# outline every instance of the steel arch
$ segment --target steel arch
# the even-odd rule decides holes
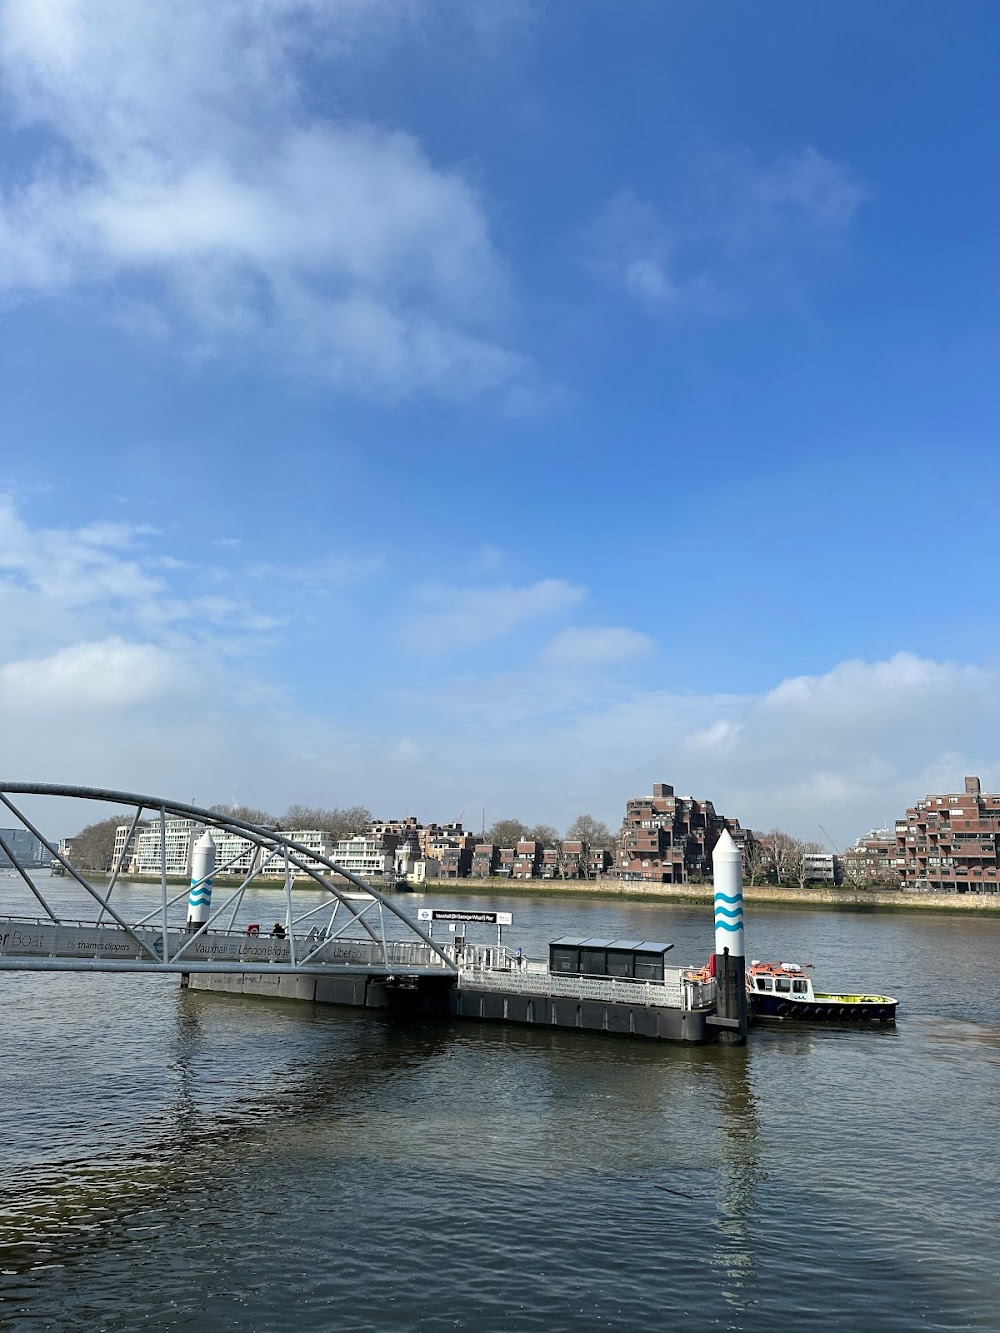
[[[162,797],[103,788],[44,783],[0,782],[0,802],[101,908],[96,927],[101,927],[106,913],[135,945],[137,957],[126,961],[103,960],[99,970],[304,972],[371,971],[371,965],[338,966],[328,960],[328,945],[353,923],[360,927],[381,956],[378,972],[418,974],[431,970],[436,974],[457,974],[457,963],[415,922],[376,888],[328,857],[289,838],[282,831]],[[257,847],[250,870],[235,892],[193,933],[172,926],[168,910],[204,881],[194,881],[171,900],[167,892],[165,821],[175,817],[193,820],[205,828],[233,834]],[[103,895],[11,800],[10,796],[36,796],[95,801],[135,809],[128,836]],[[233,923],[245,892],[276,856],[285,864],[289,962],[213,960],[209,963],[199,962],[188,952],[198,940],[206,937],[213,922],[231,907]],[[145,811],[160,819],[161,905],[137,922],[127,922],[111,901],[132,835]],[[297,941],[293,926],[320,911],[316,907],[296,918],[292,910],[293,868],[323,888],[334,902],[330,927],[340,905],[346,908],[350,918],[336,933],[319,940]],[[424,967],[397,956],[404,952],[386,938],[383,912],[387,909],[429,952]],[[54,926],[63,924],[10,846],[0,834],[0,847]],[[360,911],[348,894],[307,862],[312,861],[352,884],[371,900]],[[161,950],[141,930],[158,915]],[[377,904],[378,932],[366,916],[372,904]],[[68,960],[48,959],[48,965],[64,970]],[[170,936],[183,935],[172,952]],[[17,964],[45,970],[42,959],[33,964]],[[214,868],[213,877],[225,872],[224,866]],[[97,967],[97,960],[76,960]],[[304,953],[296,951],[299,944],[306,945]],[[11,965],[0,959],[0,967]]]

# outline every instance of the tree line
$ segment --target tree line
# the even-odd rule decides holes
[[[759,883],[803,887],[811,880],[809,855],[826,852],[819,842],[797,839],[782,830],[773,829],[768,832],[755,831],[747,842],[743,854],[745,882],[750,888]],[[871,888],[882,885],[898,887],[899,879],[890,868],[879,871],[865,864],[862,860],[844,856],[841,860],[845,882],[856,888]]]
[[[280,817],[264,809],[243,805],[221,803],[209,807],[212,813],[223,817],[276,829],[318,829],[328,833],[337,841],[364,831],[372,824],[374,817],[365,806],[322,808],[293,803]],[[133,812],[122,812],[88,825],[72,838],[73,863],[81,869],[106,872],[113,868],[115,832],[123,824],[131,824]],[[511,847],[524,840],[536,840],[545,845],[559,845],[562,840],[556,827],[543,824],[528,826],[515,818],[496,821],[486,834],[486,839],[502,847]],[[579,840],[597,849],[614,847],[614,837],[607,825],[589,815],[580,815],[566,828],[565,840]],[[152,821],[140,821],[139,828],[147,828]]]
[[[756,831],[747,841],[744,851],[744,879],[748,887],[766,883],[803,887],[810,880],[808,855],[824,852],[818,842],[797,839],[776,827],[768,832]],[[322,808],[293,803],[280,817],[260,808],[233,804],[215,804],[209,808],[216,815],[276,829],[320,829],[338,840],[366,831],[373,821],[372,813],[364,806]],[[529,825],[515,818],[497,820],[485,833],[486,841],[507,849],[522,841],[536,841],[545,846],[561,847],[567,841],[581,841],[591,849],[613,850],[616,838],[607,824],[583,813],[569,824],[562,836],[554,826],[543,824]],[[74,864],[83,870],[104,871],[112,870],[116,829],[131,822],[132,813],[124,811],[88,825],[72,838]],[[869,868],[848,858],[844,862],[845,879],[855,887],[870,887],[892,877],[875,875]],[[151,821],[142,821],[139,827],[147,827]]]
[[[349,837],[368,828],[374,819],[371,812],[362,806],[324,808],[293,804],[280,817],[260,808],[225,803],[209,806],[212,813],[230,819],[256,824],[275,829],[318,829],[326,832],[338,840]],[[72,838],[73,864],[82,870],[109,871],[113,865],[116,830],[123,824],[129,825],[134,817],[134,812],[122,812],[88,825]],[[153,821],[142,820],[138,828],[148,828]]]
[[[495,822],[485,833],[485,838],[488,843],[505,848],[515,847],[519,841],[536,841],[545,846],[558,846],[565,841],[581,841],[593,849],[612,849],[615,845],[615,837],[607,825],[587,813],[576,817],[561,836],[555,827],[547,824],[527,825],[516,819],[503,819]]]

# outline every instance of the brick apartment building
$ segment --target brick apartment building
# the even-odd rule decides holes
[[[610,850],[603,848],[589,848],[587,856],[591,878],[601,878],[610,873],[614,867],[614,855]]]
[[[539,878],[600,878],[615,871],[615,858],[611,852],[577,840],[547,846],[528,838],[507,849],[488,842],[481,835],[466,832],[460,822],[421,824],[413,815],[402,819],[373,821],[365,836],[377,843],[379,851],[389,854],[411,843],[417,848],[421,859],[435,866],[434,877],[446,880],[501,877],[523,880]]]
[[[741,847],[747,836],[737,820],[718,815],[711,801],[676,796],[672,786],[661,782],[653,785],[652,795],[634,798],[627,802],[625,817],[617,838],[616,874],[618,879],[683,884],[695,875],[708,877],[711,873],[711,853],[722,830],[726,827]]]
[[[400,820],[374,821],[370,830],[371,836],[378,838],[386,849],[391,851],[411,837],[415,841],[422,859],[439,864],[436,874],[443,879],[467,878],[471,875],[475,848],[480,840],[479,836],[466,832],[460,822],[420,824],[414,815]]]
[[[541,842],[529,839],[520,841],[516,845],[512,871],[513,878],[522,879],[530,879],[539,877],[542,867],[544,848]]]
[[[982,794],[979,777],[965,777],[964,792],[929,795],[907,810],[905,819],[895,822],[895,868],[906,891],[1000,893],[1000,794]]]
[[[587,862],[587,846],[580,840],[565,840],[562,845],[562,866],[561,873],[566,878],[585,878],[589,870]]]
[[[581,841],[566,840],[561,846],[547,846],[529,841],[518,843],[515,848],[501,849],[492,844],[480,843],[473,850],[470,873],[473,878],[486,878],[494,876],[522,879],[576,879],[599,878],[605,875],[614,862],[611,853],[603,849],[593,849]]]
[[[500,864],[500,850],[495,844],[482,842],[473,849],[470,874],[474,878],[489,878],[497,875]]]

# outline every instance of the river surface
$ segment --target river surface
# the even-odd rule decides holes
[[[896,1029],[755,1028],[745,1051],[476,1024],[404,1023],[373,1013],[179,990],[176,977],[0,973],[0,1327],[29,1330],[578,1330],[946,1330],[1000,1328],[998,1132],[1000,1128],[1000,918],[857,914],[754,908],[746,926],[748,954],[814,965],[819,988],[876,989],[901,999]],[[504,942],[539,956],[560,933],[673,941],[677,964],[704,962],[713,940],[708,906],[500,896],[468,903],[514,913]],[[283,915],[280,895],[262,891],[245,905],[250,920]],[[123,906],[155,901],[156,888],[121,886]],[[424,895],[398,900],[403,907],[461,905],[461,899]],[[0,912],[13,909],[14,888],[1,879]]]

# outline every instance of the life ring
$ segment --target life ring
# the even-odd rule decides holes
[[[260,930],[259,924],[252,924],[247,926],[247,935],[250,937],[255,937],[259,936]]]

